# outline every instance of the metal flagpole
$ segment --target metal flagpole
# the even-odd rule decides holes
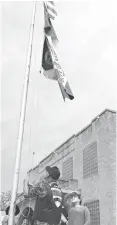
[[[27,98],[29,82],[30,70],[32,54],[32,45],[33,41],[34,27],[35,20],[36,8],[36,2],[34,2],[33,5],[33,10],[31,26],[30,31],[29,45],[28,50],[27,61],[25,77],[24,84],[23,94],[21,110],[20,115],[19,133],[18,134],[17,150],[16,157],[15,168],[14,175],[13,186],[11,199],[10,206],[10,211],[8,225],[13,225],[14,219],[15,207],[16,197],[18,186],[19,176],[20,168],[21,154],[23,138],[24,128],[25,116],[26,110]]]

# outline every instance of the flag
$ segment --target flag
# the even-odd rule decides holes
[[[44,1],[48,14],[49,18],[53,20],[54,20],[57,15],[57,12],[55,6],[54,1]]]
[[[48,43],[47,37],[45,36],[43,48],[42,61],[42,63],[43,73],[46,78],[54,80],[57,80],[56,70],[54,68],[52,57],[51,51],[50,50],[48,46],[49,46]]]
[[[57,36],[53,27],[52,23],[50,19],[49,13],[48,13],[46,4],[44,1],[44,15],[45,23],[44,30],[46,34],[51,36],[53,41],[54,43],[55,41],[55,45],[58,40]]]
[[[69,98],[71,100],[75,99],[74,98],[73,94],[69,85],[68,80],[65,85],[64,87],[61,82],[58,81],[59,86],[64,100],[66,99],[64,98]]]
[[[57,78],[60,89],[62,93],[62,94],[64,101],[66,97],[70,99],[71,100],[75,99],[74,98],[73,94],[70,87],[64,72],[60,65],[57,55],[56,51],[55,50],[54,46],[52,42],[51,37],[47,36],[47,37],[51,51],[51,53],[53,57],[53,61],[54,67],[56,70],[57,74]]]
[[[42,65],[45,77],[46,77],[50,79],[57,80],[62,94],[64,101],[66,97],[70,99],[70,100],[74,99],[74,97],[68,82],[66,77],[62,69],[58,60],[58,58],[54,47],[52,43],[51,37],[46,35],[45,38],[43,49]]]
[[[66,97],[72,100],[74,97],[68,82],[66,77],[60,65],[53,43],[56,44],[56,41],[58,41],[57,36],[53,27],[51,20],[54,20],[57,15],[57,12],[53,1],[44,1],[44,15],[45,23],[44,30],[45,34],[44,41],[42,57],[42,63],[43,73],[46,78],[54,80],[57,80],[62,94],[64,101]]]

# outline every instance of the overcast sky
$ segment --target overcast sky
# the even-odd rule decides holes
[[[117,36],[116,32],[117,22],[116,9],[114,1],[108,0],[80,0],[76,1],[57,2],[56,7],[58,12],[58,16],[54,22],[54,26],[59,39],[58,52],[60,61],[75,97],[73,101],[68,100],[64,103],[60,90],[56,82],[47,79],[39,73],[41,63],[43,36],[43,3],[38,1],[36,13],[35,30],[34,36],[32,61],[28,99],[24,138],[22,150],[22,157],[20,174],[19,191],[22,191],[22,182],[28,170],[42,159],[73,134],[76,133],[90,122],[98,114],[106,108],[115,110],[116,106],[116,59],[116,51],[117,53],[116,42]],[[21,102],[26,63],[27,50],[28,46],[29,34],[33,2],[8,2],[2,4],[2,82],[2,171],[2,191],[6,191],[12,189],[12,184],[17,143],[17,139]],[[33,152],[35,152],[35,158],[31,157]]]

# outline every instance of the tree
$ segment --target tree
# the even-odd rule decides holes
[[[6,191],[8,192],[1,192],[0,195],[0,211],[5,211],[5,209],[6,209],[9,204],[10,206],[11,195],[11,191]],[[17,194],[16,196],[16,200],[17,199],[20,194]]]
[[[8,192],[1,192],[0,195],[0,210],[3,211],[5,210],[11,198],[11,191],[6,191]]]

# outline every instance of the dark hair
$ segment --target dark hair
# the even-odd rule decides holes
[[[81,194],[78,193],[74,191],[74,192],[67,194],[64,196],[64,202],[68,200],[70,197],[70,199],[74,197],[78,197],[80,200],[79,204],[81,205],[82,203]]]
[[[19,214],[20,213],[20,209],[19,209],[18,205],[16,205],[15,212],[15,216]],[[10,206],[8,206],[5,211],[7,216],[8,215],[9,215]]]
[[[54,166],[54,167],[47,166],[46,169],[46,170],[49,174],[50,177],[55,180],[58,180],[60,176],[60,172],[58,168],[59,167]]]

